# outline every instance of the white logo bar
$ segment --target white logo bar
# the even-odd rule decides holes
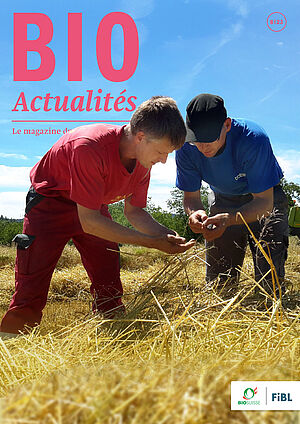
[[[300,410],[300,381],[231,381],[231,410]]]

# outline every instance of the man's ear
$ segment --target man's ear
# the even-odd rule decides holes
[[[231,118],[228,117],[224,122],[225,130],[226,128],[226,133],[230,131],[231,127]]]
[[[135,135],[134,137],[135,141],[136,144],[140,144],[141,142],[145,137],[145,133],[142,131],[138,131]]]

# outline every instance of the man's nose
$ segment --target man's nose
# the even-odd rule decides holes
[[[207,150],[208,146],[209,148],[209,143],[197,143],[197,146],[198,150],[202,152],[203,151]]]
[[[168,156],[168,153],[161,155],[160,160],[161,163],[165,164],[167,160]]]

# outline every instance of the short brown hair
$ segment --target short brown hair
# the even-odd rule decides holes
[[[184,143],[186,135],[186,129],[184,121],[174,99],[164,96],[154,96],[141,104],[134,113],[130,121],[131,132],[134,136],[139,131],[143,131],[152,138],[159,138],[168,137],[172,145],[175,149],[179,149]]]

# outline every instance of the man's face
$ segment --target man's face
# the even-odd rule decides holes
[[[226,141],[226,136],[227,132],[231,129],[231,122],[230,118],[227,118],[224,123],[219,136],[215,141],[207,143],[203,142],[201,142],[193,143],[204,156],[210,158],[210,157],[214,157],[217,153],[224,145]]]
[[[144,134],[144,136],[140,139],[136,149],[137,155],[137,160],[146,168],[151,168],[155,164],[159,162],[166,163],[167,159],[169,153],[173,152],[176,149],[172,145],[169,139],[165,137],[158,139],[150,138]]]

